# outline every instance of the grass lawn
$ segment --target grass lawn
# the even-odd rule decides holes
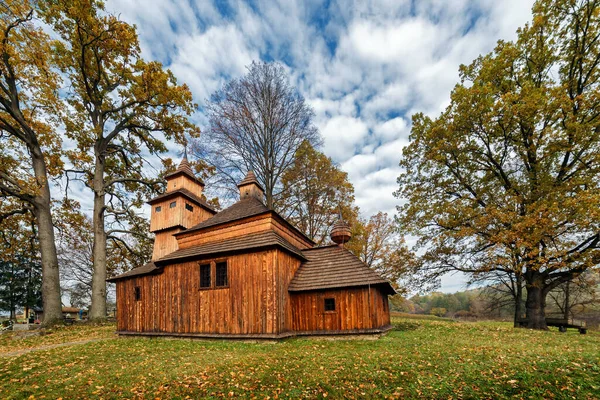
[[[301,398],[549,398],[600,399],[600,335],[597,331],[581,336],[575,330],[567,333],[516,330],[506,323],[462,323],[443,320],[402,318],[394,317],[395,330],[377,341],[355,340],[320,341],[307,339],[293,339],[271,343],[253,343],[218,341],[117,338],[80,345],[33,352],[18,356],[0,358],[0,398],[192,398],[215,397]],[[108,329],[104,327],[84,327],[87,335],[104,336]],[[73,332],[61,332],[57,336],[83,338]],[[53,335],[35,339],[42,341]],[[7,346],[2,338],[2,350]]]

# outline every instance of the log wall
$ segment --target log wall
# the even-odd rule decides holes
[[[361,330],[382,328],[390,324],[388,297],[376,287],[361,287],[357,288],[347,288],[322,291],[291,293],[292,323],[292,330],[299,332],[316,332]],[[326,298],[335,298],[336,311],[324,311],[324,302]]]

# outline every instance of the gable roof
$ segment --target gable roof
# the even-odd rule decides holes
[[[120,279],[143,275],[147,275],[158,271],[160,269],[151,261],[146,264],[140,267],[135,268],[131,270],[117,276],[107,279],[108,282],[113,282]]]
[[[166,264],[200,256],[212,255],[236,252],[246,250],[273,247],[279,247],[297,256],[302,259],[306,258],[300,250],[288,242],[276,232],[270,230],[263,232],[237,237],[215,242],[212,242],[175,251],[156,261],[159,264]]]
[[[389,294],[395,294],[395,291],[388,281],[381,277],[348,250],[337,245],[302,250],[303,255],[308,260],[302,263],[287,289],[292,292],[372,285],[382,285]]]
[[[208,219],[179,233],[180,234],[188,233],[200,229],[218,225],[253,216],[268,212],[270,210],[261,201],[253,197],[250,197],[237,202]]]
[[[179,188],[179,189],[161,194],[146,202],[151,205],[159,201],[161,201],[177,195],[182,195],[198,205],[204,208],[214,214],[218,213],[214,208],[207,203],[204,199],[185,188]]]

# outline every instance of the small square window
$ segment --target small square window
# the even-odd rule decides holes
[[[141,289],[139,286],[134,288],[134,295],[135,301],[140,301],[141,299]]]
[[[227,262],[218,262],[216,265],[216,286],[219,287],[223,287],[228,286]]]
[[[177,207],[176,206],[176,201],[174,201],[170,203],[169,206],[171,208]]]
[[[211,286],[211,265],[209,264],[204,264],[200,265],[200,287],[203,288],[210,288]]]
[[[191,211],[193,211],[193,206],[187,203],[185,205],[186,210]]]
[[[333,298],[325,298],[324,301],[324,311],[335,311],[336,307],[335,306],[335,299]]]
[[[161,212],[161,206],[157,206],[156,208],[155,206],[155,212]]]

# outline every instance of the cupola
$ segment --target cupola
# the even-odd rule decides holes
[[[262,202],[264,202],[264,190],[258,181],[253,171],[248,171],[248,172],[244,179],[237,185],[239,189],[240,193],[240,200],[243,200],[252,197],[259,199]]]
[[[351,239],[351,231],[349,226],[340,216],[339,220],[333,225],[330,236],[331,240],[335,243],[342,247],[346,243]]]

